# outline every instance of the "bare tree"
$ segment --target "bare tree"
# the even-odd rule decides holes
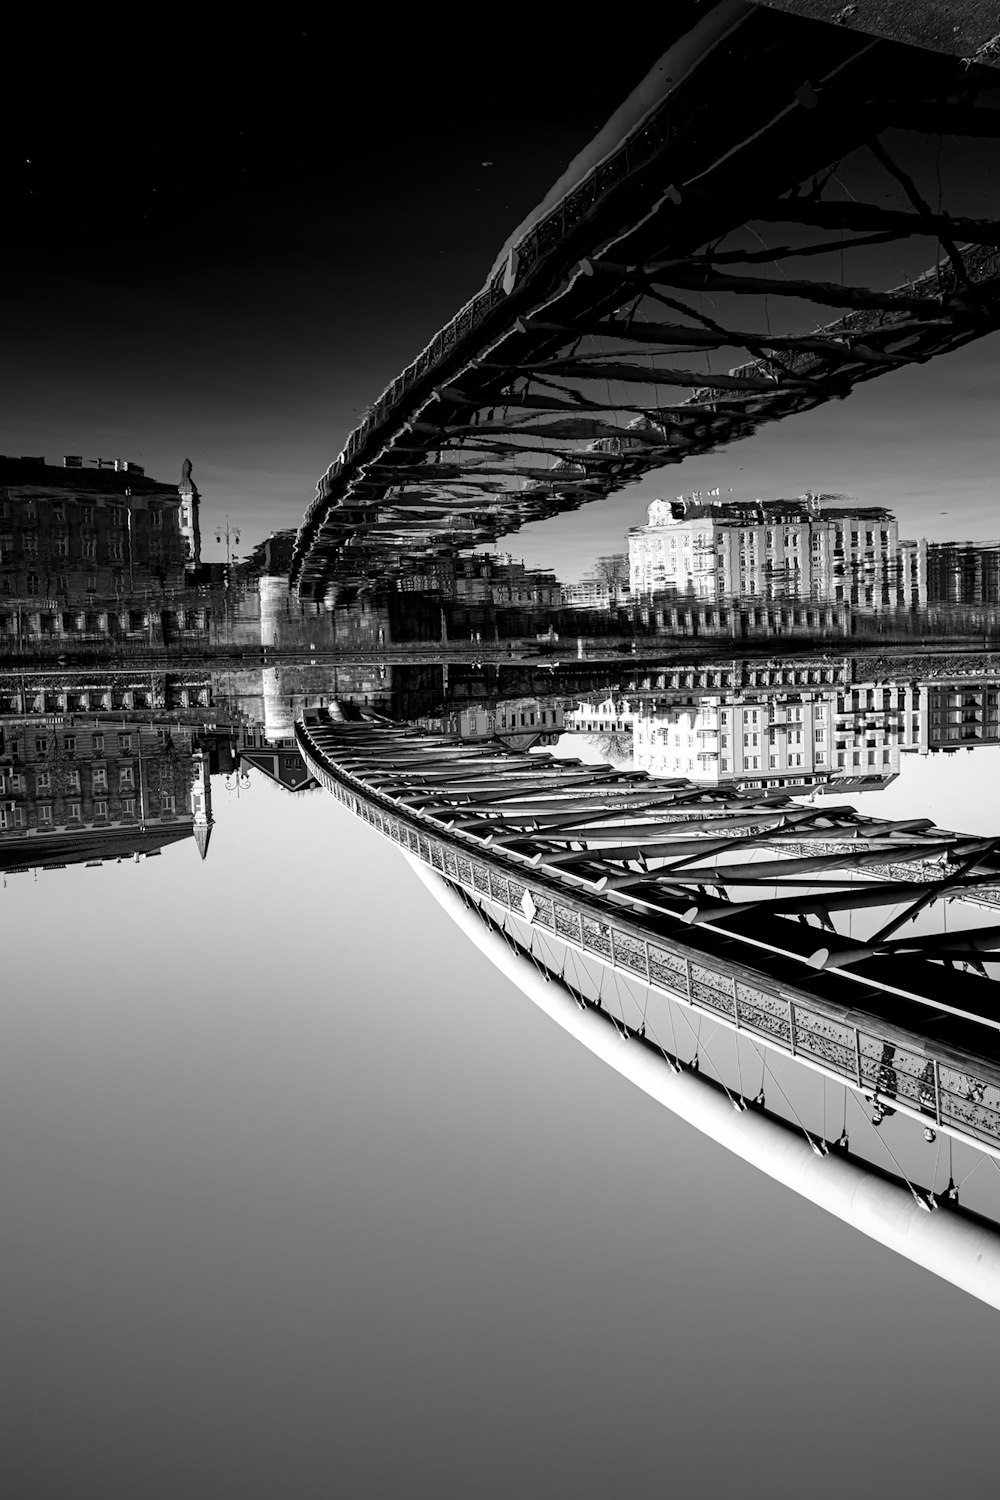
[[[619,591],[629,584],[629,562],[627,554],[612,554],[598,557],[587,576],[606,584],[613,593]]]
[[[611,731],[587,736],[587,743],[594,746],[598,753],[613,764],[619,764],[632,758],[633,746],[631,733],[625,731]]]

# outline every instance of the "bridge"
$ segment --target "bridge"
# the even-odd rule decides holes
[[[296,540],[290,576],[303,598],[322,598],[331,580],[393,569],[402,557],[489,541],[524,524],[611,494],[654,470],[708,452],[794,414],[846,396],[863,382],[946,353],[993,330],[1000,324],[1000,224],[978,213],[945,213],[933,181],[922,182],[904,147],[916,135],[939,141],[962,135],[978,149],[1000,133],[1000,112],[976,102],[995,77],[1000,45],[984,23],[988,7],[932,4],[830,7],[821,0],[784,0],[780,8],[734,0],[709,5],[677,0],[663,26],[665,50],[641,84],[503,247],[483,287],[376,400],[322,480]],[[898,266],[923,265],[900,282]]]
[[[312,775],[347,809],[414,862],[458,921],[538,1003],[614,1067],[709,1133],[814,1201],[987,1301],[1000,1307],[1000,1236],[993,1221],[961,1204],[954,1176],[921,1184],[888,1147],[892,1168],[853,1153],[847,1127],[847,1095],[866,1101],[865,1123],[872,1134],[893,1114],[921,1129],[925,1140],[958,1142],[1000,1167],[1000,1019],[988,967],[1000,956],[1000,842],[935,827],[928,819],[875,819],[846,806],[667,780],[427,733],[364,714],[350,720],[336,707],[308,713],[296,726],[297,742]],[[807,1125],[793,1103],[791,1122],[767,1108],[766,1093],[791,1102],[768,1057],[824,1082],[844,1092],[844,1127],[839,1135]],[[702,1028],[734,1038],[737,1077],[726,1078]],[[927,926],[932,907],[948,903],[953,922]],[[760,1068],[760,1088],[746,1082],[747,1046]]]

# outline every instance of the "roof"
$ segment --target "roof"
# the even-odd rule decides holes
[[[0,485],[36,487],[43,490],[62,490],[76,493],[115,494],[124,495],[126,488],[134,494],[166,493],[179,498],[177,486],[159,481],[134,469],[116,470],[110,468],[66,467],[29,458],[0,455]]]
[[[240,751],[240,760],[245,761],[280,786],[292,793],[315,788],[318,784],[311,775],[296,745]]]

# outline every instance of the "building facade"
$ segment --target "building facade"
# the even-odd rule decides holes
[[[628,532],[630,589],[634,599],[664,591],[675,592],[703,601],[728,599],[767,600],[802,599],[872,610],[910,608],[922,602],[927,590],[924,554],[916,543],[900,542],[897,522],[890,511],[876,507],[839,508],[822,505],[817,497],[806,496],[796,500],[772,500],[748,504],[654,500],[647,509],[647,524]]]
[[[139,586],[155,592],[184,588],[187,568],[198,552],[198,493],[190,479],[190,464],[181,490],[150,479],[141,468],[122,460],[96,460],[89,466],[69,455],[60,465],[49,465],[42,459],[0,458],[0,604],[17,599],[58,601],[86,605],[89,601],[134,593]]]
[[[0,720],[0,854],[5,868],[51,863],[51,848],[59,847],[61,864],[99,858],[104,845],[118,857],[132,838],[147,853],[161,833],[165,843],[191,835],[204,859],[213,822],[208,753],[189,726],[145,723],[118,717],[53,716],[43,721],[4,715]]]

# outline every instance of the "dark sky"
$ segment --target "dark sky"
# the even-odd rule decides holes
[[[3,159],[3,197],[13,231],[4,236],[3,452],[129,457],[169,480],[188,454],[210,512],[238,515],[249,534],[298,521],[322,473],[365,406],[481,283],[500,244],[653,61],[659,48],[652,31],[643,49],[599,46],[590,28],[535,27],[529,52],[503,15],[450,24],[448,11],[435,10],[433,21],[298,19],[263,24],[242,19],[237,32],[199,22],[150,39],[144,22],[103,34],[88,22],[53,37],[25,30],[17,48],[25,65],[13,81]]]
[[[242,523],[245,540],[299,521],[323,472],[366,406],[482,283],[499,246],[656,59],[664,41],[648,18],[623,38],[547,11],[531,18],[530,37],[511,14],[437,9],[429,19],[297,17],[227,29],[217,22],[172,19],[153,37],[145,23],[22,28],[11,37],[3,168],[6,214],[0,452],[128,457],[170,481],[189,455],[204,498],[207,551],[213,553],[212,525],[227,513]],[[901,373],[717,455],[690,461],[577,516],[529,529],[509,544],[529,560],[577,577],[594,553],[617,550],[653,495],[716,487],[747,497],[822,489],[894,507],[907,534],[986,537],[997,534],[995,397],[1000,345],[994,336],[926,367]],[[956,141],[927,164],[950,208],[956,181],[977,212],[996,204],[1000,175]],[[899,260],[896,281],[926,264]],[[905,206],[891,182],[887,201]]]

